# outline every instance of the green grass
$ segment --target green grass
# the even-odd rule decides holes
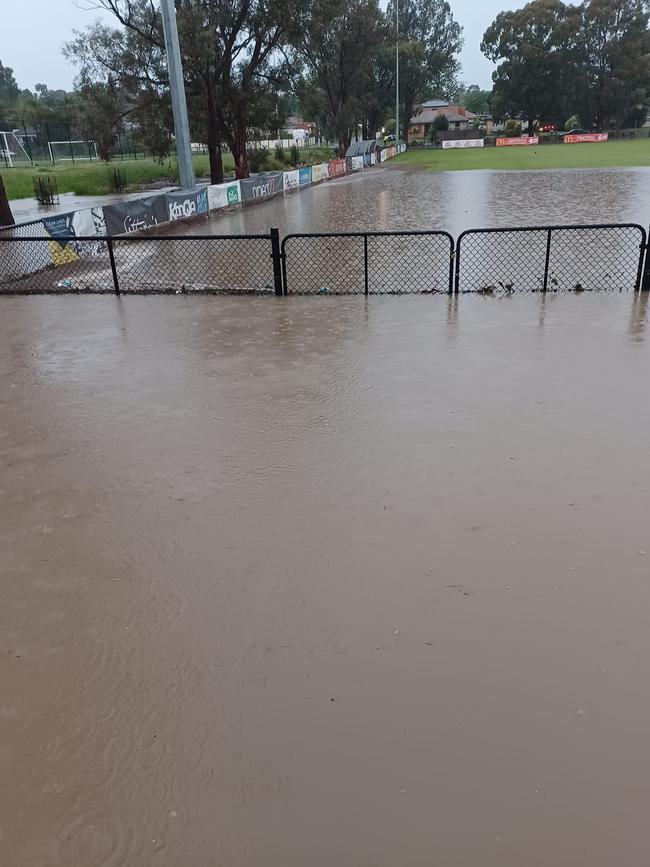
[[[38,175],[51,175],[55,177],[59,193],[72,192],[78,195],[101,195],[111,192],[108,179],[108,172],[117,169],[124,171],[130,189],[135,189],[159,181],[171,184],[178,182],[178,168],[175,160],[166,160],[161,164],[151,159],[123,160],[117,159],[107,164],[102,162],[82,163],[62,163],[55,166],[42,164],[27,168],[1,168],[0,173],[3,177],[9,200],[34,197],[32,178]],[[207,156],[199,155],[194,158],[195,172],[199,178],[209,177],[209,161]],[[234,162],[230,154],[224,154],[224,169],[227,174],[234,172]]]
[[[606,143],[566,144],[458,150],[411,149],[388,164],[398,168],[409,168],[432,171],[450,171],[488,169],[503,170],[519,170],[573,168],[633,167],[650,165],[650,137],[630,141],[615,141]]]
[[[125,160],[116,159],[107,164],[102,162],[72,163],[60,163],[54,166],[45,162],[28,168],[0,168],[9,199],[33,198],[33,177],[40,174],[55,176],[59,193],[71,192],[80,195],[101,195],[111,193],[107,174],[114,169],[124,170],[129,190],[136,190],[158,181],[170,184],[179,183],[177,161],[172,158],[160,163],[151,159]],[[334,153],[330,148],[300,148],[300,159],[308,164],[322,162],[333,158]],[[209,180],[209,159],[207,155],[198,155],[193,158],[197,178]],[[272,150],[267,159],[266,169],[286,169],[291,167],[277,161]],[[224,152],[223,157],[224,170],[227,176],[234,174],[234,161],[230,153]],[[285,156],[289,157],[289,151],[285,149]]]

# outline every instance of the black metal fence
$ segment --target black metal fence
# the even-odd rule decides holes
[[[425,294],[470,292],[487,295],[527,292],[635,291],[650,290],[650,258],[645,228],[636,224],[582,225],[470,230],[462,234],[457,242],[446,232],[432,231],[289,234],[281,241],[277,228],[260,235],[153,236],[144,234],[109,237],[43,237],[40,223],[0,231],[0,293],[102,292],[247,294],[251,293],[343,295],[354,294]]]

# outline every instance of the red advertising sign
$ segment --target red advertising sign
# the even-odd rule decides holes
[[[539,137],[535,136],[521,136],[523,137],[511,138],[498,138],[495,144],[499,147],[512,146],[524,146],[539,145]]]
[[[346,159],[336,159],[329,162],[329,176],[332,177],[338,176],[346,174],[347,168]]]
[[[564,135],[564,143],[576,143],[599,142],[608,142],[608,133],[596,133],[592,134],[580,134]]]

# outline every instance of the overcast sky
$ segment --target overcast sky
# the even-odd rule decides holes
[[[11,4],[11,14],[8,13],[9,0],[0,0],[0,6],[5,7],[0,28],[0,61],[12,68],[19,87],[33,89],[37,82],[44,82],[52,89],[71,89],[76,70],[63,58],[60,50],[63,43],[71,38],[73,29],[82,29],[98,17],[98,12],[89,8],[93,0],[25,0]],[[462,78],[467,84],[477,84],[490,89],[492,65],[480,52],[481,37],[498,12],[523,6],[527,0],[450,0],[455,17],[464,28],[465,45],[461,58],[463,67]]]

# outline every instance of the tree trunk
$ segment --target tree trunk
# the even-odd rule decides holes
[[[224,177],[221,142],[209,120],[208,125],[207,143],[210,168],[211,184],[219,184],[223,183]]]
[[[2,177],[0,175],[0,224],[5,226],[14,225],[14,221],[4,185]]]
[[[238,109],[237,113],[233,120],[232,140],[231,149],[235,163],[235,175],[236,179],[246,179],[249,175],[246,146],[247,142],[247,134],[245,118],[242,111]]]
[[[529,116],[528,123],[528,135],[533,137],[534,133],[534,118],[531,116]]]

